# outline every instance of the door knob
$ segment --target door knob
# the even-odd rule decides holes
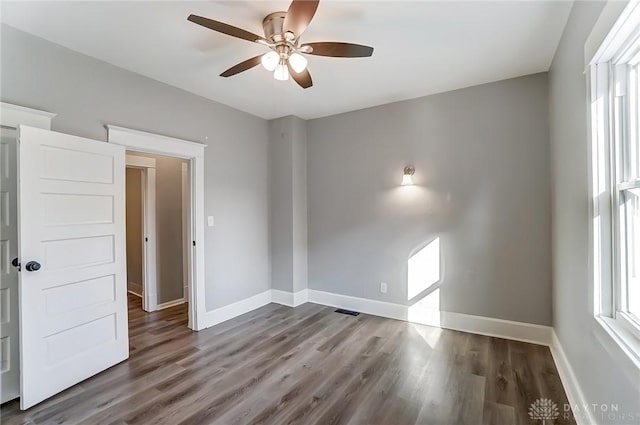
[[[39,263],[35,261],[30,261],[25,265],[25,269],[30,272],[32,272],[40,270],[41,266],[40,263]]]
[[[19,262],[17,257],[13,259],[11,263],[13,267],[18,268],[16,269],[20,270],[20,262]]]

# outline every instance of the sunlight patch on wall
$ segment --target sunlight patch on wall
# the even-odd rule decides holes
[[[438,237],[416,253],[408,260],[408,284],[407,299],[411,300],[440,280],[440,238]]]

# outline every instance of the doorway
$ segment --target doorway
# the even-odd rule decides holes
[[[126,158],[126,234],[127,256],[127,292],[138,299],[128,296],[129,304],[139,305],[144,312],[152,312],[188,303],[189,298],[188,271],[189,267],[188,256],[189,247],[188,220],[190,214],[188,160],[160,155],[143,154],[138,152],[128,151]]]
[[[137,130],[110,125],[106,125],[109,143],[122,146],[127,150],[143,155],[167,156],[183,160],[182,171],[183,181],[189,182],[184,195],[183,204],[188,205],[188,214],[184,215],[183,227],[187,236],[184,241],[186,245],[183,252],[184,262],[189,266],[182,270],[189,287],[185,293],[188,307],[188,327],[193,330],[200,330],[208,327],[212,320],[207,313],[205,294],[205,277],[204,236],[205,232],[204,213],[204,150],[208,145]],[[150,239],[146,244],[149,256],[157,250],[149,249],[156,243],[155,239]],[[154,175],[153,169],[147,167],[147,186]],[[146,225],[149,226],[149,217],[153,209],[148,209],[146,215]],[[156,191],[146,190],[147,198],[153,196]]]
[[[126,171],[126,230],[127,274],[127,292],[143,300],[144,265],[145,263],[144,252],[145,239],[144,232],[145,221],[144,218],[144,201],[145,195],[144,191],[143,176],[144,170],[127,166]],[[148,312],[148,308],[141,301],[141,308]]]

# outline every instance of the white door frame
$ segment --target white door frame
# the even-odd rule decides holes
[[[0,125],[7,127],[16,129],[20,124],[50,130],[51,128],[51,121],[57,114],[2,102],[0,102]]]
[[[111,125],[106,125],[108,132],[108,142],[124,146],[127,150],[170,156],[189,160],[190,188],[190,209],[189,232],[192,242],[192,248],[189,252],[189,327],[195,331],[206,328],[205,272],[204,245],[204,148],[208,145],[145,132]]]
[[[139,241],[143,244],[142,257],[142,288],[143,310],[149,312],[156,311],[158,307],[157,298],[157,248],[156,225],[156,159],[126,154],[126,167],[138,169],[142,171],[142,183],[143,235],[144,241]]]
[[[20,372],[19,327],[18,308],[19,304],[18,291],[9,294],[9,299],[3,302],[8,302],[9,318],[9,322],[2,325],[15,326],[15,330],[10,328],[8,338],[15,338],[9,342],[9,346],[7,363],[9,368],[5,373],[14,374],[11,376],[5,376],[6,381],[0,398],[0,402],[3,403],[16,398],[20,396]],[[18,136],[17,129],[19,125],[28,125],[34,127],[50,130],[51,126],[51,120],[56,114],[2,102],[0,102],[0,127],[16,130],[16,139]],[[19,257],[17,244],[11,251],[17,257]],[[0,259],[0,261],[11,261],[13,254],[10,258]],[[17,167],[17,155],[14,159],[14,166]],[[17,214],[17,208],[13,207],[13,214]],[[3,305],[3,308],[8,306]]]
[[[190,273],[189,268],[190,260],[189,256],[191,251],[190,247],[191,242],[189,237],[189,229],[190,215],[184,213],[190,211],[190,185],[189,164],[183,161],[181,170],[182,172],[182,188],[181,192],[182,210],[182,230],[183,248],[182,252],[183,256],[182,260],[183,266],[183,300],[189,300],[189,291]]]

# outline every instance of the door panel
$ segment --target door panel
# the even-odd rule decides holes
[[[10,264],[12,259],[18,257],[17,236],[17,186],[16,159],[17,131],[13,129],[1,128],[0,133],[0,384],[0,403],[19,397],[20,387],[19,347],[18,338],[19,333],[18,316],[18,270]]]
[[[19,234],[22,269],[20,276],[21,364],[21,408],[27,408],[127,358],[128,352],[126,280],[125,263],[125,226],[124,193],[125,152],[123,147],[106,143],[24,126],[19,127]],[[31,261],[39,262],[41,270],[28,272],[24,265]]]

